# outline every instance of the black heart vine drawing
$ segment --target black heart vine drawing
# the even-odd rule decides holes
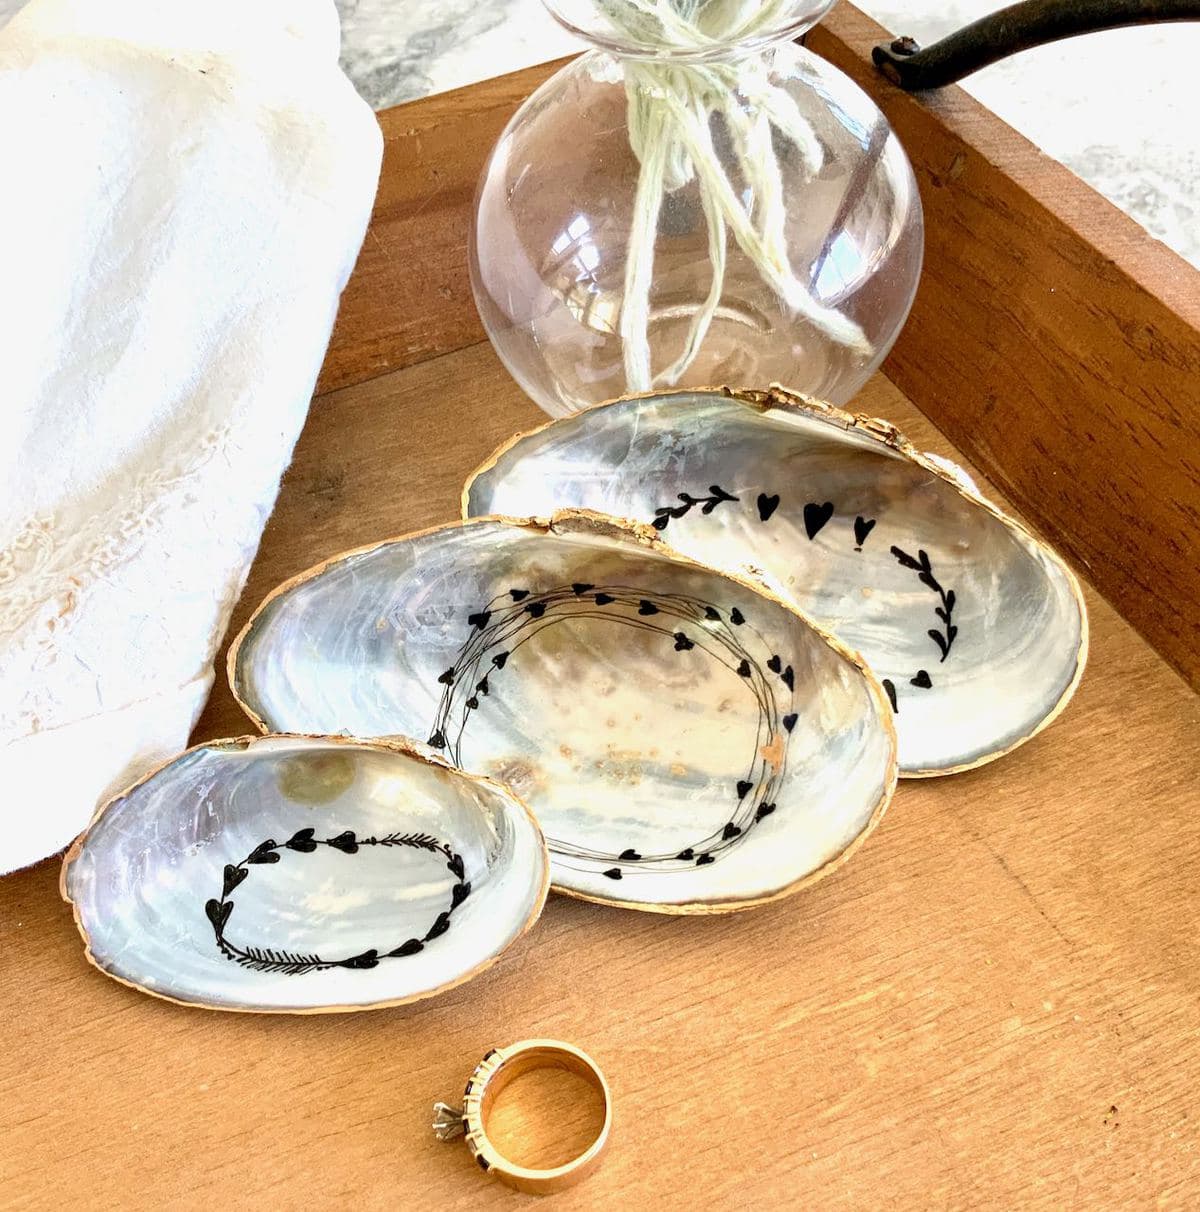
[[[745,775],[730,788],[730,816],[715,830],[670,853],[643,853],[633,846],[603,852],[549,837],[548,845],[559,865],[620,881],[629,869],[653,866],[655,871],[678,871],[713,863],[760,821],[776,812],[775,796],[786,772],[787,739],[798,723],[798,713],[791,709],[796,683],[795,668],[776,652],[763,659],[764,641],[739,607],[728,608],[684,594],[641,587],[577,582],[541,590],[511,587],[465,617],[471,629],[452,665],[435,678],[443,688],[428,742],[461,766],[464,733],[486,699],[497,692],[496,673],[511,668],[518,651],[548,628],[575,620],[598,620],[663,635],[672,652],[699,656],[716,662],[733,672],[757,704],[757,723],[753,737],[747,735],[748,760]],[[712,507],[737,498],[714,493]]]
[[[926,632],[939,651],[939,664],[946,662],[958,633],[958,627],[952,620],[956,597],[954,590],[945,590],[935,576],[930,558],[924,549],[919,549],[915,557],[894,544],[889,551],[901,565],[916,572],[920,581],[939,597],[934,611],[941,624]],[[686,492],[678,493],[681,506],[663,506],[656,509],[653,524],[661,532],[673,518],[683,518],[696,504],[702,504],[701,514],[711,514],[719,504],[740,502],[741,498],[713,484],[708,497],[694,497]],[[813,541],[832,520],[836,512],[834,502],[807,501],[802,506],[803,525],[809,541]],[[769,523],[781,504],[781,494],[762,491],[754,498],[758,519],[763,524]],[[854,551],[861,552],[878,523],[876,519],[857,514],[853,522]],[[922,690],[933,689],[934,682],[926,669],[920,669],[908,680],[910,685]],[[899,696],[893,679],[883,678],[882,683],[894,712],[899,712]]]
[[[448,931],[453,913],[470,896],[471,884],[465,878],[464,860],[445,843],[424,833],[393,834],[382,837],[357,837],[353,831],[345,831],[333,837],[318,839],[313,828],[302,828],[284,843],[267,838],[239,862],[225,864],[221,896],[207,900],[204,911],[214,931],[217,948],[226,958],[252,971],[296,975],[336,968],[360,970],[375,968],[382,959],[407,957],[420,953],[429,942]],[[455,878],[447,908],[440,913],[421,937],[412,937],[386,950],[372,948],[349,957],[333,960],[313,953],[300,953],[258,945],[241,945],[229,939],[227,929],[236,905],[230,896],[249,876],[251,867],[278,864],[284,851],[309,855],[322,846],[352,856],[365,847],[404,847],[437,854],[446,860],[445,866]]]

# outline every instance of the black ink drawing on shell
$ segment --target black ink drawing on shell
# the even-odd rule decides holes
[[[804,505],[803,515],[806,532],[810,541],[814,539],[832,517],[834,512],[834,506],[832,502],[827,501],[823,503],[808,502]]]
[[[296,975],[339,968],[361,970],[375,968],[382,959],[406,957],[420,953],[427,943],[448,931],[452,913],[470,896],[471,884],[465,880],[465,861],[447,845],[429,834],[415,833],[362,838],[347,830],[331,838],[316,839],[314,828],[302,828],[284,843],[267,838],[239,862],[225,865],[221,896],[206,901],[205,913],[214,930],[217,947],[226,958],[252,971]],[[299,953],[261,945],[242,945],[232,942],[225,933],[236,906],[230,895],[248,878],[252,866],[278,864],[286,852],[309,854],[323,846],[352,856],[365,847],[403,847],[434,853],[446,859],[446,866],[455,878],[448,905],[420,938],[412,937],[383,951],[373,948],[343,959],[329,959],[313,953]]]
[[[759,493],[756,502],[759,517],[762,522],[768,522],[780,503],[780,494],[773,494]]]
[[[929,629],[927,633],[937,646],[940,653],[940,663],[947,659],[958,633],[958,627],[952,623],[952,615],[956,600],[955,592],[944,590],[933,574],[931,563],[926,551],[920,548],[915,558],[894,544],[889,550],[902,566],[917,572],[919,581],[939,596],[940,605],[935,608],[935,613],[941,622],[942,627]]]
[[[682,659],[711,659],[727,667],[753,695],[758,709],[758,722],[745,776],[729,784],[731,816],[710,834],[669,853],[645,854],[630,846],[606,853],[549,838],[547,844],[559,865],[617,880],[635,868],[674,871],[714,862],[754,826],[775,811],[775,798],[786,770],[788,739],[799,721],[793,708],[795,669],[776,653],[763,660],[753,649],[762,645],[762,639],[739,607],[725,608],[684,594],[615,585],[574,583],[543,590],[510,587],[485,605],[463,614],[465,639],[451,666],[436,679],[442,688],[428,743],[461,766],[463,736],[475,714],[503,693],[498,671],[506,669],[520,649],[546,628],[577,619],[601,620],[659,634]],[[762,754],[773,746],[783,754],[771,762]],[[722,493],[712,505],[738,499]]]
[[[673,506],[662,506],[655,509],[652,524],[657,531],[665,530],[672,519],[682,518],[696,506],[701,506],[701,513],[705,515],[711,514],[719,505],[728,502],[738,502],[740,498],[727,492],[718,485],[714,484],[709,487],[709,496],[696,497],[686,492],[677,493],[677,497],[681,504]]]
[[[859,514],[854,521],[855,551],[861,551],[868,537],[876,524],[876,519],[866,519]]]

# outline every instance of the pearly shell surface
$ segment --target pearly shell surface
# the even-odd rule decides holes
[[[525,807],[505,789],[400,747],[307,736],[274,736],[209,742],[186,752],[106,804],[64,862],[62,885],[94,964],[121,982],[181,1003],[230,1010],[299,1012],[362,1009],[417,1000],[459,983],[485,968],[536,920],[548,890],[548,857],[540,830]]]
[[[775,390],[770,393],[680,392],[614,401],[542,427],[505,445],[467,481],[463,514],[534,513],[579,506],[653,525],[670,545],[704,563],[760,579],[860,653],[883,682],[894,707],[901,775],[937,775],[977,766],[1009,751],[1049,723],[1065,705],[1081,676],[1087,648],[1087,618],[1077,581],[1055,554],[980,496],[965,473],[947,461],[920,454],[890,425]]]
[[[261,605],[230,653],[234,693],[263,728],[417,737],[465,769],[505,782],[529,805],[547,833],[555,886],[594,900],[667,912],[704,912],[746,907],[784,894],[845,857],[881,815],[895,784],[894,736],[883,690],[853,657],[787,606],[754,587],[677,556],[648,531],[638,535],[594,515],[564,514],[547,523],[489,519],[444,527],[345,554],[284,585]]]

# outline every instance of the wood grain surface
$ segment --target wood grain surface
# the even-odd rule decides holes
[[[904,782],[878,830],[846,868],[791,900],[735,917],[671,920],[551,897],[541,922],[488,974],[438,1000],[405,1009],[304,1019],[238,1016],[174,1007],[119,986],[87,966],[52,861],[0,881],[0,986],[8,1046],[0,1056],[0,1206],[16,1208],[476,1209],[513,1207],[524,1199],[484,1179],[463,1148],[437,1144],[426,1126],[431,1102],[455,1093],[486,1048],[536,1034],[568,1038],[605,1067],[617,1101],[612,1147],[598,1174],[547,1205],[562,1209],[923,1208],[1184,1208],[1200,1202],[1198,987],[1200,706],[1178,677],[1093,593],[1091,663],[1075,702],[1046,733],[1001,762],[951,779]],[[452,518],[463,478],[500,438],[541,419],[482,345],[326,396],[312,412],[233,625],[279,580],[342,548]],[[882,376],[861,401],[940,453],[954,452]],[[196,736],[244,733],[248,725],[221,684]]]

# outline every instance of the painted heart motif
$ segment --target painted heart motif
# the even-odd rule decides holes
[[[493,658],[493,665],[498,669],[503,669],[507,661],[509,655],[507,651],[496,654]]]
[[[268,839],[259,845],[245,861],[246,863],[259,864],[274,863],[279,861],[280,857],[276,849],[277,843],[272,839]]]
[[[782,661],[779,655],[772,655],[767,664],[771,672],[778,674],[782,672]]]
[[[469,882],[462,882],[454,886],[451,897],[451,909],[457,908],[469,895],[471,891],[471,886]]]
[[[374,968],[378,963],[378,952],[374,949],[370,949],[356,956],[347,959],[340,962],[339,966],[344,968],[360,970]]]
[[[730,613],[730,621],[735,625],[741,625],[745,623],[745,618],[738,608],[734,607]]]
[[[810,502],[804,506],[803,514],[806,532],[809,539],[812,540],[828,522],[832,517],[834,510],[834,503],[826,501],[822,504]]]
[[[455,675],[455,669],[452,667],[442,673],[437,679],[438,683],[448,685],[453,683]]]
[[[740,835],[742,831],[740,827],[729,821],[725,826],[722,834],[723,840],[730,840]]]
[[[434,731],[428,739],[427,743],[430,747],[437,748],[444,748],[446,744],[443,732],[439,729]]]
[[[425,941],[429,941],[438,937],[443,934],[449,929],[450,923],[450,917],[448,912],[442,912],[435,921],[425,936]]]
[[[487,610],[471,613],[468,617],[468,623],[481,630],[486,627],[491,617],[491,612]]]
[[[611,596],[602,592],[595,595],[595,601],[596,605],[603,606],[612,603],[615,599]]]
[[[606,877],[613,880],[620,880],[623,878],[623,874],[619,868],[614,867],[604,871],[602,874]]]
[[[932,687],[932,682],[929,674],[925,669],[920,669],[916,676],[909,680],[911,684],[920,688],[927,689]]]
[[[648,600],[642,599],[639,604],[638,615],[649,616],[659,613],[658,607]]]
[[[777,494],[768,495],[764,493],[760,493],[757,498],[757,508],[761,522],[767,522],[776,510],[780,502],[780,496]]]
[[[781,679],[789,690],[794,690],[794,671],[792,666],[788,665],[781,676]]]
[[[683,632],[676,632],[674,635],[675,645],[674,643],[675,650],[679,651],[692,650],[696,645]]]
[[[743,678],[749,679],[752,673],[750,665],[748,660],[743,658],[740,662],[737,671],[738,675]]]
[[[856,517],[854,525],[855,542],[857,547],[861,548],[872,530],[876,524],[876,519],[864,519],[861,515]]]
[[[210,898],[205,905],[205,913],[216,932],[222,933],[234,906],[233,902],[227,901],[223,902]]]
[[[297,831],[285,844],[289,849],[303,853],[310,853],[318,847],[314,837],[314,829],[310,827]]]
[[[525,589],[511,589],[509,594],[513,602],[520,602],[529,596],[529,590]]]
[[[697,866],[710,864],[715,861],[713,855],[705,853],[700,855],[696,860],[696,864]]]
[[[705,610],[705,618],[712,621],[719,621],[721,617],[719,611],[714,607],[710,605],[706,605]]]
[[[739,800],[745,797],[751,789],[753,785],[749,780],[740,780],[737,784],[737,792]]]
[[[410,939],[392,951],[388,953],[390,957],[407,957],[418,953],[424,949],[424,943],[417,939]]]
[[[795,713],[786,714],[782,719],[782,723],[785,729],[791,734],[798,720],[798,715]]]
[[[222,898],[226,898],[249,874],[246,868],[228,864],[224,867],[224,874]]]
[[[328,840],[328,844],[333,847],[347,854],[352,854],[357,853],[358,847],[356,836],[353,831],[348,830],[334,838]]]
[[[594,588],[593,584],[583,583],[572,583],[572,589],[575,595],[579,596],[584,593],[588,592]]]
[[[619,856],[620,861],[629,862],[639,861],[642,857],[636,850],[629,848],[622,852]]]
[[[524,607],[525,611],[529,613],[535,619],[542,617],[546,611],[547,607],[545,603],[541,602],[529,603]]]
[[[898,713],[898,706],[896,690],[892,681],[886,678],[882,680],[882,685],[889,699],[893,712]]]
[[[463,859],[458,855],[454,855],[447,864],[448,869],[454,873],[460,881],[464,879],[464,866]]]

